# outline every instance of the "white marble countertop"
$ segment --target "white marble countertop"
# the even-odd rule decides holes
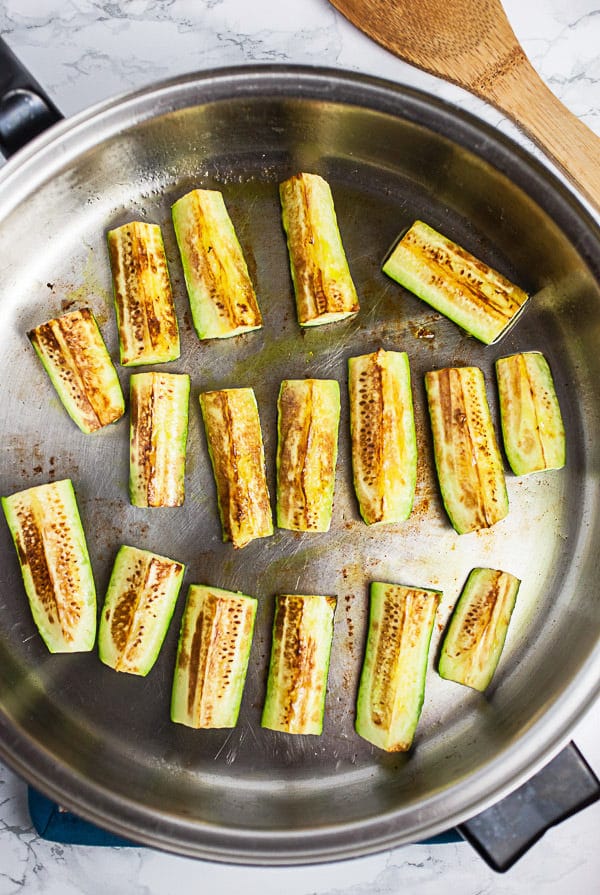
[[[41,82],[66,116],[115,94],[176,74],[212,67],[260,62],[292,62],[354,69],[425,88],[487,119],[535,152],[530,143],[501,114],[458,89],[403,64],[355,30],[324,0],[125,0],[5,0],[0,6],[0,32]],[[22,892],[50,895],[99,892],[156,895],[200,887],[203,892],[230,893],[244,887],[248,893],[302,895],[364,895],[390,895],[399,891],[429,893],[458,890],[465,894],[534,892],[556,895],[573,891],[591,893],[600,890],[600,802],[553,829],[505,876],[496,876],[466,844],[405,847],[350,862],[303,868],[251,869],[209,864],[141,848],[111,849],[57,845],[38,838],[31,827],[26,807],[26,785],[0,763],[0,895]],[[560,99],[600,135],[600,8],[595,0],[505,0],[505,9],[532,63]],[[600,774],[600,708],[598,704],[574,731],[574,738],[596,773]]]

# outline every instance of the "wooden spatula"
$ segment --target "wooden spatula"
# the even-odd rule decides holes
[[[393,53],[413,65],[456,84],[483,98],[505,113],[530,136],[559,167],[576,188],[600,210],[600,140],[556,98],[533,69],[514,33],[498,0],[331,0],[332,4],[357,27]]]

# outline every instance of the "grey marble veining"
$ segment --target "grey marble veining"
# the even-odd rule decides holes
[[[115,94],[163,78],[198,69],[255,62],[293,62],[356,69],[425,87],[480,112],[482,104],[457,89],[411,67],[375,45],[347,22],[324,0],[259,0],[251,4],[230,0],[174,0],[163,2],[98,3],[6,0],[0,12],[0,29],[14,49],[18,51],[67,114]],[[597,52],[600,36],[600,16],[593,0],[582,0],[569,6],[564,0],[550,0],[519,4],[513,1],[504,6],[534,66],[564,102],[591,127],[600,129],[598,120],[600,63]],[[487,110],[492,124],[502,120],[498,112]]]
[[[531,145],[500,113],[467,94],[397,60],[347,23],[325,0],[130,0],[123,2],[77,0],[4,0],[0,7],[0,31],[68,115],[115,94],[192,70],[251,63],[290,62],[354,69],[427,89],[476,113],[532,149]],[[271,895],[395,895],[400,892],[434,895],[442,891],[459,891],[465,895],[533,893],[556,895],[577,891],[584,895],[600,891],[599,806],[595,805],[553,830],[503,878],[492,873],[467,845],[411,846],[346,863],[294,869],[250,869],[208,864],[144,849],[100,849],[53,844],[37,837],[28,819],[25,784],[0,763],[0,895],[80,895],[84,893],[155,895],[185,891]],[[600,9],[596,0],[506,0],[505,7],[517,34],[536,69],[565,104],[600,135]],[[596,771],[600,774],[600,752],[597,735],[600,713],[598,706],[576,729],[575,738]]]

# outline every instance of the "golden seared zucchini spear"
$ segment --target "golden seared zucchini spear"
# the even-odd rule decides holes
[[[332,194],[328,183],[316,174],[300,173],[291,177],[280,185],[280,195],[283,225],[286,233],[291,271],[296,300],[298,321],[301,326],[312,326],[341,320],[358,312],[359,302],[342,243],[337,221]]]
[[[501,655],[520,584],[520,580],[508,572],[486,568],[476,568],[471,571],[451,618],[442,646],[438,668],[442,677],[482,691],[489,685]]]
[[[416,221],[402,237],[383,265],[383,271],[389,276],[484,343],[490,344],[496,341],[512,327],[528,299],[528,295],[504,276],[422,221]]]
[[[133,374],[130,379],[130,498],[132,505],[139,507],[176,507],[184,504],[185,490],[185,471],[190,381],[189,375],[153,371]]]
[[[318,735],[322,733],[336,599],[332,596],[295,594],[277,596],[273,626],[271,654],[266,694],[261,723],[263,727],[292,734],[313,734]]]
[[[349,373],[350,421],[354,485],[363,519],[368,524],[401,522],[409,517],[414,500],[417,469],[417,448],[408,357],[405,352],[386,351],[380,349],[374,353],[350,358],[348,362]]]
[[[122,365],[129,366],[167,362],[178,358],[180,353],[179,333],[161,230],[159,225],[133,221],[108,232],[107,236],[114,291],[114,298],[120,342],[120,360]]]
[[[279,527],[299,531],[327,532],[331,523],[338,444],[338,432],[340,413],[340,394],[338,381],[333,380],[307,379],[303,380],[286,380],[281,383],[278,401],[277,500],[277,523]]]
[[[234,547],[242,548],[255,539],[273,535],[273,521],[266,475],[263,442],[257,404],[253,388],[237,388],[202,393],[199,398],[216,485],[218,505],[223,529],[223,540],[232,542]]]
[[[92,570],[72,482],[67,479],[33,487],[2,498],[3,510],[16,548],[24,584],[34,621],[49,651],[55,653],[88,651],[93,648],[96,631],[96,595]]]
[[[505,452],[514,475],[520,476],[539,471],[562,468],[566,461],[566,442],[564,426],[552,375],[547,361],[541,353],[533,351],[501,358],[496,361],[496,369],[502,430]]]
[[[140,548],[123,545],[117,553],[100,618],[99,637],[99,655],[102,662],[118,671],[144,676],[151,670],[159,654],[173,613],[183,578],[185,567],[182,563]]]
[[[483,375],[480,369],[473,367],[443,369],[426,373],[425,381],[433,439],[434,455],[442,498],[451,523],[459,535],[492,526],[506,516],[509,508],[503,466],[488,405]]]
[[[202,585],[190,585],[180,633],[171,703],[171,720],[195,728],[230,728],[236,725],[239,713],[252,641],[257,604],[257,599],[242,594]]]
[[[385,751],[406,751],[411,747],[423,704],[429,647],[437,609],[441,598],[441,591],[376,582],[372,582],[370,590],[370,610],[368,636],[357,698],[356,731],[362,737]]]
[[[83,308],[58,317],[36,327],[27,334],[66,410],[78,427],[87,435],[119,419],[124,414],[124,400],[119,379],[91,309]]]
[[[195,189],[179,199],[172,207],[173,222],[182,262],[194,326],[200,339],[227,338],[262,327],[262,317],[240,244],[221,192],[215,190]]]

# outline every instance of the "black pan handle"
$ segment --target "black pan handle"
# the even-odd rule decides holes
[[[499,872],[505,872],[549,829],[600,798],[600,782],[572,741],[548,764],[530,780],[496,804],[458,827],[459,832],[479,853],[491,868]]]
[[[7,158],[39,134],[64,117],[38,83],[21,63],[3,39],[0,37],[0,151]]]

